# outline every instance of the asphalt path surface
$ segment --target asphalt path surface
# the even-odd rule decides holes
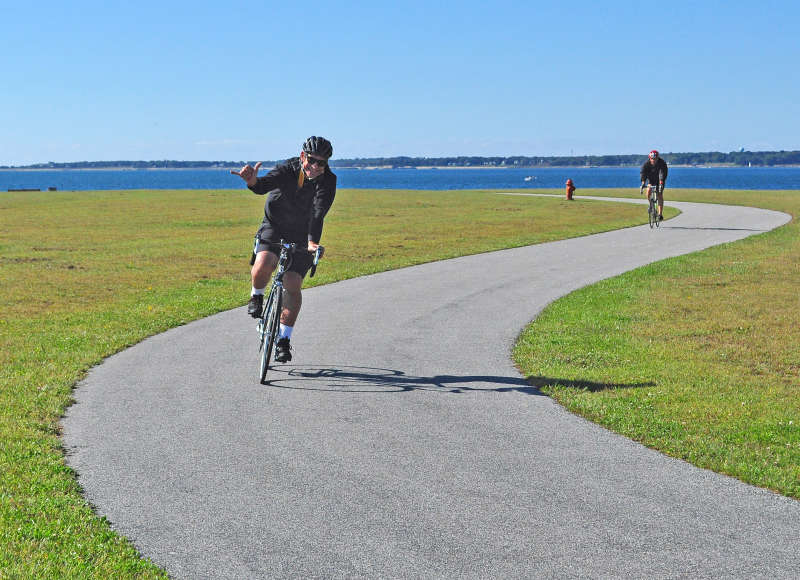
[[[242,307],[171,330],[105,360],[80,384],[62,425],[68,464],[76,470],[87,500],[142,552],[175,578],[474,578],[589,577],[796,578],[800,573],[800,503],[665,456],[570,414],[523,380],[509,354],[520,331],[550,302],[578,288],[658,260],[765,232],[790,220],[787,214],[751,208],[672,202],[684,213],[652,231],[647,226],[427,264],[308,289],[293,340],[294,360],[269,372],[270,385],[258,384],[256,325]]]

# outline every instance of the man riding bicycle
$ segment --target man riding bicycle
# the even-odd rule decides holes
[[[324,218],[334,201],[337,178],[327,165],[332,153],[331,142],[322,137],[312,136],[305,141],[299,156],[279,164],[262,177],[258,177],[261,161],[253,167],[247,164],[239,171],[231,170],[232,174],[239,175],[253,192],[260,195],[267,194],[263,220],[257,234],[259,240],[254,263],[251,270],[252,288],[247,314],[255,318],[261,317],[265,290],[279,259],[279,243],[281,239],[297,244],[298,250],[294,255],[283,279],[285,294],[275,358],[279,362],[291,361],[290,338],[302,304],[301,287],[305,276],[312,264],[312,254],[319,246]]]
[[[660,156],[658,150],[652,150],[649,154],[648,159],[642,166],[640,171],[641,183],[640,193],[644,191],[645,183],[648,182],[652,186],[656,188],[659,221],[663,221],[663,191],[667,177],[668,169],[666,162]]]

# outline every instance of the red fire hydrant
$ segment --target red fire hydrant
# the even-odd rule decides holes
[[[572,200],[573,198],[573,194],[575,190],[576,189],[572,180],[572,179],[568,178],[566,181],[566,199],[568,200]]]

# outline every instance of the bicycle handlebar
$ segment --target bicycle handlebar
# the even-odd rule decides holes
[[[316,267],[324,254],[325,248],[321,245],[313,252],[308,252],[313,255],[311,272],[309,277],[313,277],[316,271]],[[290,253],[300,251],[295,243],[288,243],[282,239],[279,243],[269,245],[273,246],[277,246],[286,250]],[[253,251],[250,258],[250,263],[251,267],[255,263],[255,259],[258,247],[262,241],[256,234],[255,238]]]

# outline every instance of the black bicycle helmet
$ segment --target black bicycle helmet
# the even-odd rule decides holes
[[[327,159],[331,157],[333,152],[331,142],[324,138],[317,136],[310,136],[304,143],[302,149],[307,154],[312,154]]]

